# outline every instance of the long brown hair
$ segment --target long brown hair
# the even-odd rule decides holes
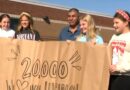
[[[29,21],[29,25],[27,29],[31,30],[32,33],[34,33],[33,25],[33,21],[32,17],[29,13],[25,12],[23,12],[20,14],[19,21],[19,22],[17,30],[19,33],[23,28],[21,25],[21,19],[24,15],[25,16],[27,17]]]

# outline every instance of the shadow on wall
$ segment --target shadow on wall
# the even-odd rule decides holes
[[[44,16],[43,19],[46,23],[51,24],[50,20],[48,16]]]

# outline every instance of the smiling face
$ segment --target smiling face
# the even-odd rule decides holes
[[[85,34],[87,31],[88,25],[87,21],[83,20],[80,20],[80,28],[81,32]]]
[[[20,20],[21,25],[24,29],[29,27],[30,23],[28,17],[24,15],[23,15]]]
[[[70,26],[76,26],[78,23],[79,17],[77,12],[76,11],[72,11],[68,13],[68,22]]]
[[[127,28],[128,22],[125,22],[118,18],[114,18],[113,21],[114,25],[113,23],[113,26],[115,29],[117,33],[118,34],[123,33],[125,28],[126,26]]]
[[[10,19],[7,17],[5,17],[1,20],[0,25],[1,23],[1,28],[5,30],[8,30],[10,27]]]

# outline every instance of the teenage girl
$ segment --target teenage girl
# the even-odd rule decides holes
[[[81,33],[77,38],[76,40],[78,41],[85,42],[89,42],[93,44],[103,44],[103,40],[101,36],[98,35],[97,30],[95,26],[95,24],[94,20],[91,15],[86,15],[80,18],[80,27]]]
[[[15,34],[15,31],[11,29],[10,28],[10,16],[7,14],[2,14],[0,17],[0,37],[2,37],[13,38]]]
[[[40,36],[38,32],[35,30],[34,31],[33,25],[33,21],[32,17],[29,13],[25,12],[22,12],[20,15],[19,19],[19,23],[15,36],[15,38],[19,39],[32,40],[40,40]]]
[[[114,16],[113,20],[115,31],[118,33],[115,35],[113,35],[109,43],[109,45],[111,45],[113,50],[113,54],[112,63],[110,66],[110,74],[111,72],[110,81],[109,90],[130,90],[130,15],[127,11],[121,10],[117,10]]]

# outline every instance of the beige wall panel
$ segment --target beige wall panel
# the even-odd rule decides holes
[[[34,28],[37,29],[40,34],[42,40],[58,40],[58,38],[60,31],[65,25],[65,24],[54,23],[48,24],[46,22],[42,21],[35,21],[34,24]]]

